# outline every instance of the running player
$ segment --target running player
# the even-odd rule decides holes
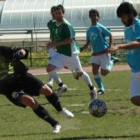
[[[55,47],[57,51],[57,54],[51,59],[49,64],[47,67],[47,72],[52,76],[54,80],[58,81],[58,76],[56,75],[56,71],[57,69],[61,69],[66,66],[67,67],[71,70],[75,70],[75,71],[79,77],[80,77],[85,81],[88,86],[90,90],[91,96],[92,98],[96,98],[96,93],[91,81],[90,78],[86,72],[84,72],[81,66],[81,65],[78,54],[79,54],[79,46],[76,45],[75,38],[75,32],[72,26],[68,22],[64,20],[64,15],[65,11],[63,7],[64,6],[58,6],[56,7],[55,16],[56,20],[53,25],[52,32],[52,38],[53,36],[52,42],[51,42],[46,46],[49,47]],[[63,86],[63,83],[59,83],[62,84]],[[59,94],[58,96],[60,96]]]
[[[12,103],[20,107],[24,107],[29,106],[38,117],[46,121],[47,122],[54,128],[53,133],[59,133],[61,128],[61,126],[58,121],[57,121],[49,114],[47,110],[36,101],[32,96],[39,96],[40,94],[45,95],[46,99],[53,105],[56,110],[65,116],[69,118],[73,118],[74,116],[71,112],[66,109],[62,108],[61,104],[58,98],[48,86],[41,81],[36,78],[32,75],[28,73],[28,68],[19,60],[24,59],[28,58],[28,51],[25,49],[19,48],[15,48],[0,46],[0,93],[7,97]],[[10,72],[9,74],[9,70],[11,70]]]
[[[47,24],[48,29],[49,27],[50,33],[50,40],[52,40],[52,35],[51,31],[53,30],[51,30],[53,26],[53,22],[55,22],[55,10],[56,6],[54,6],[51,8],[51,12],[52,20],[50,20]],[[63,85],[59,83],[62,83],[62,81],[59,76],[58,79],[59,82],[56,81],[59,87],[58,92],[59,94],[64,92],[67,91],[67,85],[63,84]],[[55,48],[51,47],[49,49],[48,47],[49,57],[49,61],[56,53],[56,52]],[[50,74],[48,74],[49,78],[49,83],[48,81],[47,85],[52,88],[53,86],[53,78],[51,78]],[[57,73],[56,74],[57,76]]]
[[[137,14],[137,12],[132,4],[128,2],[124,2],[120,4],[120,5],[117,9],[117,15],[121,20],[124,25],[125,25],[124,36],[125,34],[125,39],[126,43],[124,44],[117,45],[113,47],[110,48],[110,50],[111,52],[123,49],[123,50],[127,50],[127,61],[131,69],[131,75],[130,90],[130,94],[131,102],[135,105],[140,106],[140,20],[136,18]]]
[[[102,76],[106,76],[111,70],[114,62],[120,61],[118,60],[120,59],[113,57],[113,60],[111,60],[111,57],[107,50],[111,47],[112,43],[112,35],[110,31],[104,26],[98,22],[100,17],[99,14],[99,12],[95,9],[91,9],[89,12],[89,17],[91,20],[91,26],[88,28],[87,33],[87,41],[85,45],[81,48],[81,52],[82,51],[88,47],[91,42],[92,51],[93,51],[91,59],[92,61],[92,70],[94,77],[94,79],[97,84],[99,89],[97,92],[99,94],[103,94],[105,93],[105,89],[101,78],[99,74],[99,70],[101,67],[101,74]],[[107,37],[109,37],[109,42],[108,44]]]

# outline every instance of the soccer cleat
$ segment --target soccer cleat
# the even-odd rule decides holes
[[[101,95],[101,94],[105,94],[105,91],[101,89],[100,89],[96,92]]]
[[[56,124],[53,128],[54,128],[53,131],[53,133],[57,134],[58,133],[59,133],[61,129],[61,125],[60,124]]]
[[[116,57],[112,56],[111,55],[111,59],[113,62],[114,63],[120,62],[120,59]]]
[[[73,70],[72,73],[75,79],[78,80],[79,80],[79,78],[76,72],[76,71]]]
[[[60,113],[66,117],[67,118],[74,118],[74,114],[65,108],[64,107]]]
[[[61,96],[62,94],[62,93],[66,92],[68,88],[67,85],[64,84],[58,89],[57,96]]]
[[[94,86],[94,88],[90,93],[91,101],[97,99],[97,90]]]

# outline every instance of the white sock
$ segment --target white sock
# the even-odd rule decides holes
[[[86,83],[88,86],[92,86],[92,83],[90,78],[88,74],[87,74],[84,70],[83,73],[81,77]]]
[[[53,86],[53,78],[50,77],[50,75],[49,75],[49,79],[48,84]]]
[[[57,72],[54,70],[50,72],[49,73],[49,77],[53,78],[57,84],[63,83],[62,82],[62,81],[58,76]]]

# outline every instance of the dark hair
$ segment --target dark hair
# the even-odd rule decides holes
[[[56,7],[57,6],[52,6],[51,9],[51,13],[55,11]]]
[[[89,12],[89,16],[93,13],[97,14],[98,17],[100,17],[99,12],[95,9],[91,9]]]
[[[125,2],[121,3],[119,7],[117,9],[117,15],[119,18],[123,15],[121,14],[127,14],[128,15],[132,14],[136,17],[137,16],[137,12],[132,4],[128,2]]]
[[[63,13],[65,13],[65,9],[64,9],[63,5],[57,5],[56,8],[56,10],[62,10]]]

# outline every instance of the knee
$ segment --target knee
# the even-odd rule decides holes
[[[41,94],[45,95],[46,96],[50,96],[53,92],[51,88],[45,84],[45,85],[42,86],[39,92]]]
[[[83,72],[77,72],[77,76],[80,77],[83,75]]]
[[[131,100],[132,104],[137,105],[135,106],[140,106],[140,96],[135,96],[137,97],[132,97]]]
[[[102,76],[106,76],[109,72],[110,71],[105,70],[101,70],[101,74]]]
[[[48,65],[46,69],[47,73],[51,72],[51,69]]]
[[[38,104],[35,100],[35,99],[27,95],[28,96],[24,95],[26,96],[21,97],[21,103],[25,105],[26,106],[28,106],[32,108],[33,110],[37,108],[38,106]]]

